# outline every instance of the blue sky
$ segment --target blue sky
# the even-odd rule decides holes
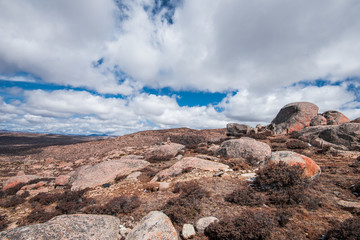
[[[255,1],[237,0],[222,1],[202,0],[87,0],[41,1],[0,0],[0,129],[8,130],[70,134],[103,134],[120,135],[142,130],[178,127],[203,128],[222,128],[230,121],[253,125],[270,123],[281,107],[290,102],[309,101],[318,105],[321,113],[327,110],[340,110],[351,119],[360,117],[360,21],[359,15],[360,3],[355,0],[342,1],[328,0],[291,2],[284,0],[259,0]]]

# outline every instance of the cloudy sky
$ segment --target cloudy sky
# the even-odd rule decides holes
[[[309,101],[318,105],[321,112],[328,110],[339,110],[352,119],[360,116],[360,0],[307,0],[299,1],[277,0],[135,0],[10,0],[0,0],[0,129],[8,130],[72,134],[105,134],[120,135],[147,129],[186,127],[199,129],[224,127],[229,122],[238,122],[252,125],[269,123],[284,104],[297,101]]]

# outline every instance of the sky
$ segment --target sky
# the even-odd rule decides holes
[[[307,0],[299,1],[277,0],[135,0],[10,0],[0,0],[0,130],[91,135],[121,135],[143,130],[185,127],[197,129],[225,127],[227,123],[234,122],[252,125],[269,123],[283,106],[290,102],[305,101],[315,103],[321,112],[338,109],[352,120],[360,116],[360,0]]]

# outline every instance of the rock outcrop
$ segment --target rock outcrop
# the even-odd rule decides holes
[[[298,131],[306,127],[310,126],[311,120],[317,116],[319,107],[314,104],[309,102],[294,102],[296,103],[291,103],[284,106],[277,115],[272,121],[270,126],[275,134],[283,134],[290,133],[294,131]]]
[[[229,136],[240,137],[246,134],[249,134],[251,129],[251,127],[247,125],[243,124],[233,123],[228,123],[226,127],[226,135]]]
[[[244,158],[249,164],[254,165],[259,165],[264,164],[271,154],[271,149],[269,145],[251,138],[243,137],[244,138],[228,140],[222,143],[216,153],[218,155],[224,156],[232,158]]]
[[[318,176],[321,172],[321,170],[319,166],[310,158],[300,154],[294,152],[288,151],[279,151],[277,152],[273,152],[269,161],[269,162],[273,162],[277,163],[281,161],[286,163],[292,166],[295,165],[300,165],[304,170],[304,176],[308,178],[314,178]]]
[[[347,150],[360,151],[360,123],[346,123],[338,125],[316,126],[303,129],[297,133],[297,137],[302,140],[308,142],[314,146],[321,148],[326,147],[332,147],[336,149]]]
[[[347,123],[351,121],[343,114],[337,111],[331,110],[332,111],[327,111],[322,114],[323,117],[326,118],[327,122],[327,125],[338,125],[343,123]]]
[[[146,159],[148,159],[150,161],[159,161],[168,160],[175,157],[181,150],[185,148],[185,146],[181,144],[173,143],[166,143],[168,144],[161,145],[156,147],[148,153],[146,155]]]
[[[164,213],[157,211],[152,211],[141,220],[131,231],[127,236],[126,240],[178,240],[178,234],[171,221]]]
[[[71,178],[70,183],[72,185],[71,190],[81,190],[90,187],[94,187],[109,182],[114,181],[116,177],[121,177],[126,176],[135,171],[140,170],[144,168],[149,164],[147,161],[134,159],[127,159],[126,157],[118,160],[113,160],[102,162],[98,164],[90,166],[85,166],[81,167],[77,170],[71,174]]]
[[[98,240],[98,239],[109,240],[120,239],[121,237],[119,233],[120,225],[120,220],[116,217],[104,215],[76,214],[78,215],[64,215],[58,216],[45,223],[21,227],[6,231],[0,233],[0,239],[19,240],[46,240],[50,239],[55,240],[71,239]]]
[[[324,116],[320,115],[315,116],[312,120],[311,119],[310,126],[314,126],[327,125],[327,120]]]
[[[229,170],[229,166],[219,163],[194,157],[186,157],[179,161],[169,168],[159,172],[152,180],[153,182],[165,179],[169,177],[173,177],[181,174],[187,171],[189,171],[193,169],[199,169],[207,171]]]

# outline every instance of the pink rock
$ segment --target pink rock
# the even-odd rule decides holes
[[[34,175],[19,175],[21,176],[17,176],[9,178],[4,184],[3,186],[3,190],[6,190],[10,188],[13,188],[21,184],[26,184],[32,180],[38,179],[42,178],[41,177]]]
[[[327,120],[324,116],[320,115],[315,116],[312,120],[311,119],[310,126],[314,126],[327,125]]]
[[[283,134],[290,133],[294,131],[298,131],[304,128],[309,126],[312,119],[317,116],[318,112],[318,108],[315,104],[308,102],[294,102],[296,103],[291,103],[284,106],[277,115],[272,122],[271,125],[275,134]]]
[[[159,191],[165,191],[169,189],[171,185],[170,183],[166,182],[160,182],[159,187]]]
[[[106,240],[113,239],[121,239],[119,232],[121,226],[120,221],[117,217],[105,215],[81,214],[74,214],[72,215],[62,215],[53,218],[47,222],[39,224],[30,225],[8,230],[0,233],[0,239],[50,239],[54,240],[75,239],[97,240],[102,239]]]
[[[127,234],[126,240],[177,240],[178,236],[177,232],[168,216],[161,212],[157,211],[152,211],[142,219],[128,235]]]
[[[169,168],[159,172],[155,177],[151,180],[152,182],[164,179],[170,177],[179,175],[185,172],[185,171],[189,171],[193,169],[199,169],[207,171],[229,170],[229,166],[219,163],[194,157],[186,157],[179,161]]]
[[[129,159],[120,159],[118,160],[112,160],[99,163],[95,165],[89,165],[83,166],[76,170],[71,178],[71,183],[72,187],[71,190],[79,190],[100,185],[113,181],[118,177],[122,177],[126,176],[135,171],[141,170],[146,167],[149,163],[143,160]]]
[[[234,158],[243,158],[247,160],[249,164],[254,165],[259,165],[265,163],[268,158],[270,157],[271,153],[271,149],[269,145],[251,138],[244,137],[239,139],[234,139],[223,142],[218,149],[215,154],[227,157]]]
[[[170,144],[161,145],[154,148],[153,150],[146,154],[146,159],[155,160],[160,160],[165,159],[163,160],[168,160],[176,156],[179,152],[180,151],[185,148],[185,146],[180,144],[174,143],[168,143]]]
[[[337,111],[333,111],[333,110],[331,111],[327,111],[322,114],[326,119],[327,121],[327,125],[338,125],[343,123],[347,123],[351,121],[343,114]]]
[[[277,151],[279,152],[274,152],[272,153],[270,161],[277,163],[281,161],[286,163],[292,166],[293,165],[300,165],[304,170],[304,176],[310,178],[314,178],[320,175],[321,171],[320,167],[310,158],[300,154],[294,152],[288,151]]]
[[[37,189],[44,186],[46,183],[42,181],[39,182],[34,184],[32,184],[28,185],[21,188],[21,190],[28,190]]]
[[[58,176],[55,180],[55,185],[60,186],[64,186],[69,184],[70,176],[71,175],[62,175]]]

